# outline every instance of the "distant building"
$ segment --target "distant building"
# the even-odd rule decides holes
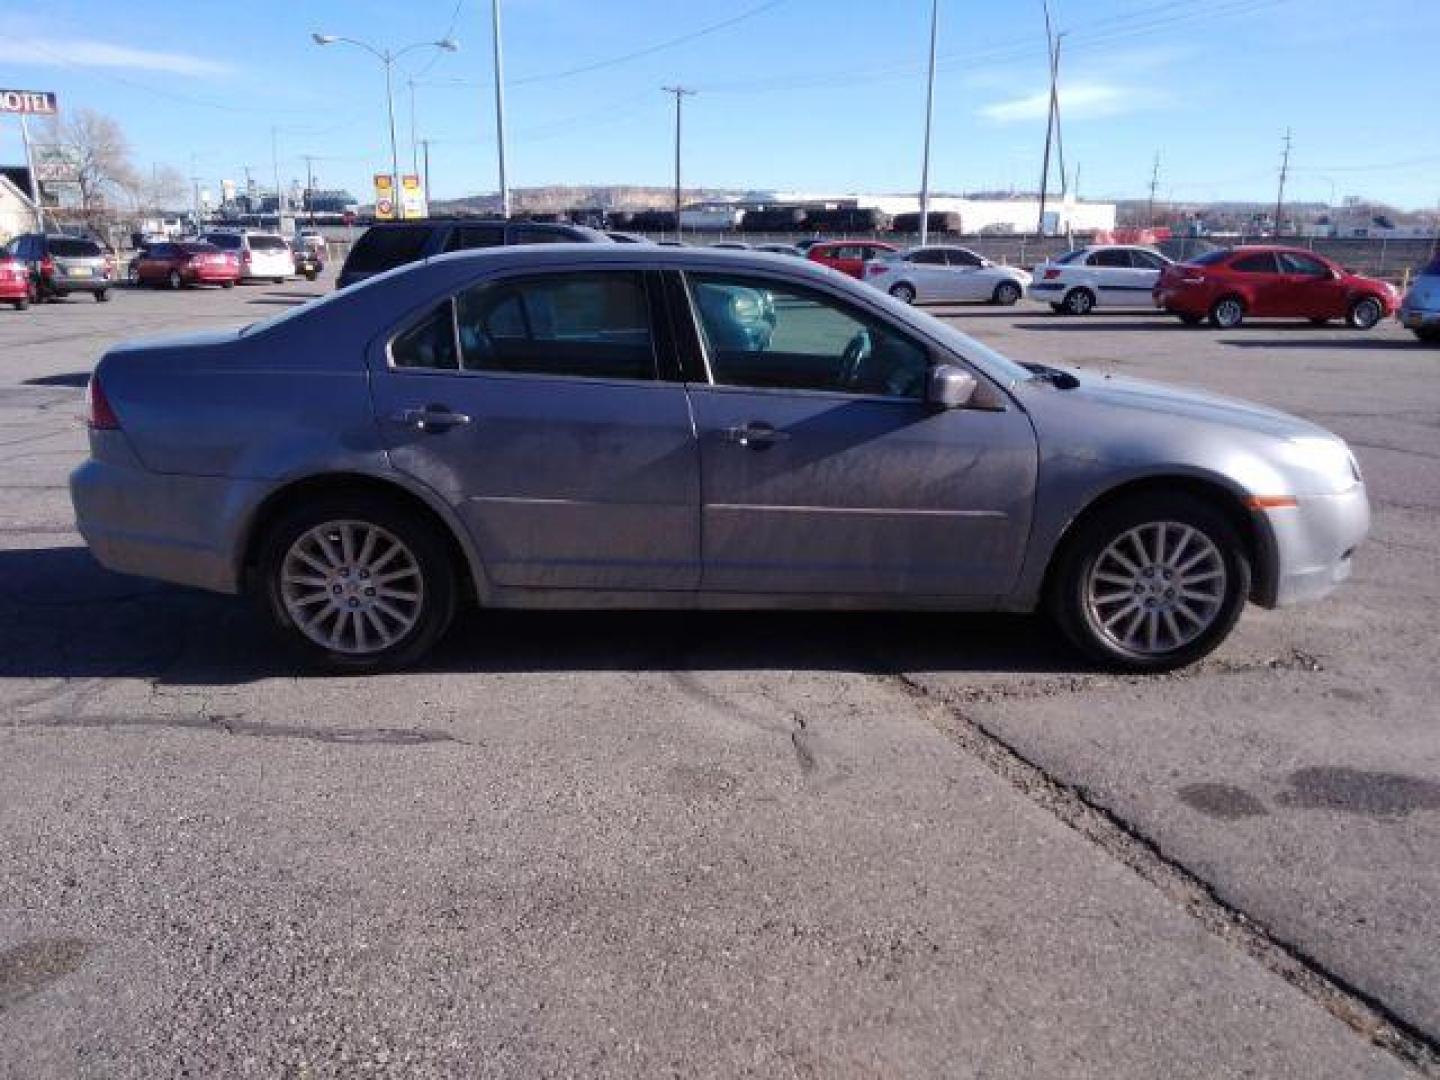
[[[891,216],[918,212],[921,206],[917,195],[816,193],[812,192],[775,190],[748,192],[733,200],[716,200],[682,209],[682,227],[702,230],[734,228],[745,211],[794,207],[807,210],[875,209]],[[961,231],[968,234],[1019,234],[1035,232],[1041,212],[1037,197],[995,198],[974,198],[959,196],[934,196],[928,201],[931,213],[954,213],[960,216]],[[1056,198],[1046,203],[1045,232],[1052,235],[1110,230],[1116,228],[1116,204]]]
[[[34,230],[36,225],[35,210],[28,193],[28,170],[22,167],[0,167],[0,244],[17,235]]]

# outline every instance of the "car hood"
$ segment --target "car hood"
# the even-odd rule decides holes
[[[1080,385],[1066,391],[1042,382],[1025,385],[1026,396],[1044,395],[1058,407],[1105,413],[1120,410],[1138,412],[1151,419],[1169,417],[1240,429],[1279,438],[1299,436],[1330,435],[1324,429],[1279,410],[1195,388],[1164,384],[1123,376],[1103,375],[1076,373]]]

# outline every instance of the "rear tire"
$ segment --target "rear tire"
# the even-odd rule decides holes
[[[910,305],[914,305],[916,298],[916,291],[911,285],[904,283],[897,283],[889,289],[890,295],[901,302]]]
[[[1012,281],[1004,281],[997,285],[992,296],[992,302],[1001,306],[1013,306],[1021,299],[1022,291],[1019,285]]]
[[[183,279],[178,271],[172,270],[166,279],[168,286],[171,290],[178,290],[182,288],[183,284]]]
[[[1348,309],[1346,319],[1347,325],[1354,329],[1361,330],[1369,330],[1376,326],[1384,316],[1384,308],[1380,301],[1372,296],[1365,296],[1354,301]]]
[[[449,547],[437,528],[398,501],[369,493],[322,496],[291,508],[269,525],[260,546],[259,568],[254,590],[276,631],[308,664],[350,674],[400,669],[414,663],[439,640],[451,623],[456,608],[457,578]]]
[[[1214,328],[1227,330],[1237,328],[1243,323],[1245,315],[1245,306],[1239,297],[1231,295],[1219,298],[1212,306],[1209,313],[1209,321]]]
[[[100,289],[95,292],[94,295],[96,302],[108,302],[110,298],[108,289]]]
[[[1088,315],[1093,309],[1095,305],[1095,295],[1084,287],[1074,289],[1066,295],[1062,304],[1064,310],[1068,315],[1081,316]]]
[[[1080,523],[1052,565],[1047,601],[1051,613],[1069,640],[1086,655],[1107,667],[1139,672],[1164,672],[1193,663],[1214,650],[1231,632],[1250,594],[1251,570],[1242,540],[1225,515],[1211,504],[1184,494],[1146,494],[1101,509]]]
[[[29,307],[29,299],[23,299],[18,301],[14,302],[13,306],[16,311],[26,311]]]
[[[234,281],[225,281],[221,283],[223,289],[232,289],[236,286]]]

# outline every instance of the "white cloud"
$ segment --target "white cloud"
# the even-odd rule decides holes
[[[1165,103],[1160,94],[1153,90],[1140,91],[1104,82],[1062,82],[1059,95],[1062,118],[1066,120],[1114,116],[1156,107]],[[1036,93],[985,105],[979,109],[980,116],[997,123],[1010,123],[1044,118],[1049,108],[1049,89]]]
[[[75,39],[59,40],[36,37],[21,38],[6,35],[0,42],[0,60],[14,64],[51,67],[68,66],[115,68],[193,76],[205,76],[223,74],[231,70],[229,65],[205,58],[186,54],[145,50],[93,40]]]

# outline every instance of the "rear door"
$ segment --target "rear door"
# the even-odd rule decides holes
[[[1019,567],[1029,523],[1036,467],[1036,442],[1028,420],[1013,406],[994,410],[936,410],[922,399],[932,355],[930,347],[883,318],[830,291],[751,272],[706,272],[685,275],[702,357],[689,388],[700,448],[705,592],[989,597],[1007,591]]]
[[[1233,276],[1234,283],[1247,298],[1250,316],[1271,317],[1284,315],[1291,304],[1286,300],[1287,282],[1280,272],[1274,252],[1264,251],[1243,255],[1231,261],[1228,268]]]
[[[1103,248],[1092,253],[1086,261],[1093,274],[1097,292],[1101,303],[1109,305],[1123,305],[1134,302],[1139,294],[1131,289],[1137,279],[1129,250],[1121,248]],[[1148,284],[1145,291],[1150,291]]]
[[[917,299],[927,301],[942,301],[956,299],[956,277],[947,270],[945,251],[934,248],[924,248],[905,255],[905,262],[909,264],[909,275],[917,290]]]
[[[381,344],[371,356],[375,403],[393,463],[445,496],[470,531],[492,584],[511,588],[670,591],[695,589],[699,578],[698,455],[685,388],[672,371],[667,325],[651,316],[659,307],[651,274],[627,267],[589,268],[490,278],[414,314],[386,347]]]
[[[944,248],[951,283],[950,288],[953,298],[963,300],[976,300],[989,299],[994,285],[978,272],[984,267],[984,260],[975,253],[963,248]]]

